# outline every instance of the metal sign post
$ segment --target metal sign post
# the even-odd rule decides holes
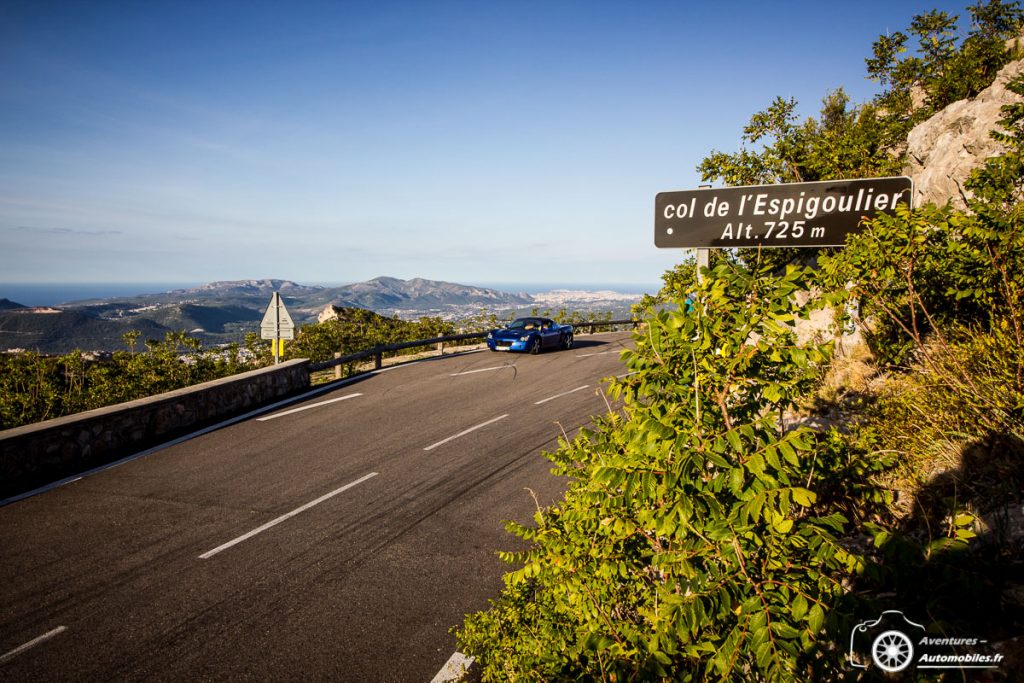
[[[698,248],[696,251],[696,259],[697,281],[698,285],[703,282],[703,277],[702,269],[709,266],[710,249],[706,248]]]
[[[710,258],[710,249],[706,248],[696,248],[696,282],[699,287],[703,282],[703,277],[702,268],[705,268],[709,266]],[[701,185],[698,189],[703,190],[711,189],[712,185]]]
[[[261,338],[272,340],[274,364],[279,364],[283,351],[283,341],[294,339],[294,324],[278,292],[274,292],[271,301],[261,322]]]

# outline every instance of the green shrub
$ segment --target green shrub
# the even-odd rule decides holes
[[[86,361],[80,352],[54,356],[45,356],[32,352],[0,355],[0,429],[8,429],[82,411],[145,397],[226,376],[260,366],[259,358],[243,361],[238,346],[232,345],[218,353],[203,349],[199,341],[181,332],[167,334],[164,340],[148,340],[144,352],[136,351],[138,333],[126,333],[125,340],[131,351],[117,351],[108,359]]]
[[[830,356],[831,343],[797,345],[792,323],[819,302],[798,306],[794,294],[808,287],[811,270],[791,267],[783,274],[722,261],[699,289],[678,292],[668,300],[679,310],[660,310],[635,337],[636,350],[622,353],[631,375],[611,383],[610,395],[623,401],[621,412],[612,412],[550,455],[559,473],[573,479],[562,504],[537,512],[536,528],[511,524],[510,530],[533,545],[527,552],[504,555],[518,568],[506,577],[506,589],[489,611],[469,616],[459,635],[463,648],[480,660],[486,680],[684,680],[723,679],[809,680],[837,667],[825,619],[844,591],[841,578],[857,572],[862,562],[837,541],[847,521],[840,511],[855,498],[838,492],[830,481],[852,463],[805,428],[781,432],[775,416],[811,387]],[[688,296],[695,296],[693,312],[685,312]]]
[[[407,321],[394,317],[382,316],[370,310],[357,308],[346,308],[341,310],[338,319],[302,326],[299,330],[295,341],[286,345],[286,355],[290,358],[307,358],[314,362],[331,359],[337,353],[346,355],[370,349],[376,346],[454,334],[454,325],[439,318],[422,317],[417,321]],[[397,353],[416,353],[415,348]]]

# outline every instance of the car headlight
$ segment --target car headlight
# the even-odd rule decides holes
[[[488,340],[493,339],[493,332],[488,332],[486,337]]]
[[[524,342],[529,340],[530,339],[530,335],[524,335],[519,338],[519,341],[523,341]]]

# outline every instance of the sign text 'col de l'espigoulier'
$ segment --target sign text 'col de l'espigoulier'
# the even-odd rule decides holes
[[[658,193],[656,197],[655,218],[655,246],[665,248],[796,247],[843,246],[847,234],[857,231],[865,218],[872,218],[881,213],[892,213],[899,204],[911,205],[912,181],[907,177],[881,178],[735,187]]]

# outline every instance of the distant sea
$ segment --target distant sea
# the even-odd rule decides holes
[[[204,283],[72,283],[44,284],[0,283],[0,297],[27,306],[51,306],[88,299],[135,296],[145,294],[162,293],[178,289],[185,289],[198,286]]]
[[[178,283],[72,283],[44,284],[0,283],[0,297],[27,306],[54,306],[80,300],[135,296],[168,292],[173,290],[194,288],[206,283],[194,282]],[[661,285],[593,283],[463,283],[463,284],[494,289],[506,292],[536,294],[559,289],[593,291],[614,291],[626,294],[656,293]],[[299,284],[337,286],[341,283],[311,283]]]

